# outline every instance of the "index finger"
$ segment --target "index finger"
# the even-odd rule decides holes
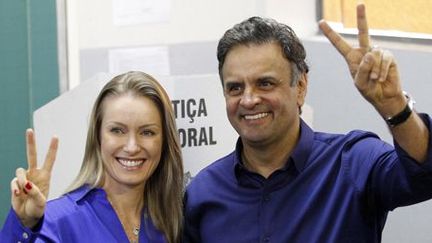
[[[26,132],[26,151],[27,155],[28,169],[35,169],[37,166],[37,157],[36,146],[34,137],[34,133],[32,129],[27,129]]]
[[[319,20],[319,26],[323,33],[336,49],[345,57],[347,56],[347,55],[352,49],[351,45],[342,38],[342,36],[332,29],[328,24],[328,23],[323,20]]]
[[[368,26],[366,16],[365,4],[358,4],[357,7],[357,20],[358,36],[359,46],[362,48],[369,49],[369,45],[370,39],[368,31]]]
[[[51,140],[50,144],[45,160],[43,167],[43,169],[45,169],[49,171],[52,171],[53,165],[55,161],[58,148],[58,143],[59,141],[57,137],[55,136],[53,136]]]

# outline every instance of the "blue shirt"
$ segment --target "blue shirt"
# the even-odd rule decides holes
[[[129,242],[126,234],[114,210],[109,202],[103,189],[90,189],[86,186],[82,187],[59,198],[49,201],[46,208],[44,216],[33,231],[23,226],[12,208],[10,211],[3,228],[0,233],[0,242],[74,242],[87,242],[92,243],[101,242],[105,243],[118,242]],[[142,214],[139,238],[139,243],[149,242],[153,243],[166,242],[162,233],[156,229],[144,209]]]
[[[226,243],[258,242],[333,243],[367,243],[380,242],[388,211],[400,206],[409,205],[432,198],[432,158],[431,139],[429,143],[427,161],[421,165],[416,162],[396,144],[395,148],[381,140],[373,133],[361,131],[353,131],[345,135],[341,135],[315,132],[302,121],[299,140],[284,168],[275,171],[267,179],[258,174],[245,169],[241,161],[242,144],[239,138],[234,152],[218,160],[201,171],[188,186],[185,197],[185,242]],[[430,132],[431,119],[426,115],[421,116]]]

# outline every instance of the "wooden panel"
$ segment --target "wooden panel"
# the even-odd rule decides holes
[[[329,21],[340,22],[342,22],[342,0],[323,0],[323,5],[322,3],[323,9],[323,18]]]
[[[428,0],[363,0],[367,8],[368,24],[371,29],[394,30],[409,32],[423,33],[432,34],[432,1]],[[341,21],[346,28],[356,28],[356,19],[355,8],[359,0],[342,0],[341,4],[342,14]],[[327,9],[323,9],[325,17],[326,16],[334,13],[334,3]],[[330,5],[324,2],[333,2],[335,1],[323,0],[323,7],[326,8]],[[340,16],[328,16],[328,20],[338,19]]]

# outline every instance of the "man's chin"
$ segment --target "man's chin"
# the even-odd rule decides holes
[[[265,135],[259,134],[252,134],[248,133],[250,134],[243,134],[239,136],[242,138],[243,143],[254,144],[263,144],[268,140]]]

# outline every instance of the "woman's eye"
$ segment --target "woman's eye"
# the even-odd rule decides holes
[[[145,130],[140,133],[144,136],[151,136],[155,135],[155,132],[154,132],[150,130]]]
[[[111,128],[110,131],[111,133],[116,134],[124,134],[124,132],[121,128],[113,127],[115,128]]]

